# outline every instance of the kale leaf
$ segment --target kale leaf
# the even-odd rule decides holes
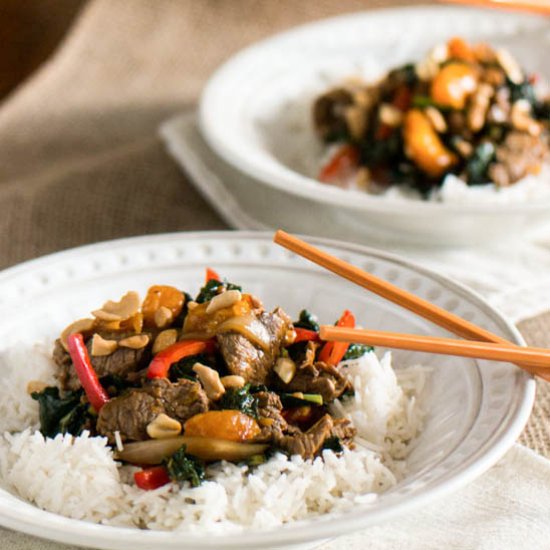
[[[105,376],[100,379],[101,384],[107,391],[110,397],[115,397],[121,394],[126,390],[130,388],[134,388],[139,386],[139,382],[135,381],[131,382],[124,378],[119,375],[114,374],[110,374]]]
[[[331,450],[336,453],[340,453],[344,451],[343,446],[340,440],[337,436],[333,436],[326,439],[323,444],[322,447],[323,450],[328,449],[326,450]]]
[[[511,104],[517,101],[522,99],[527,100],[534,109],[538,108],[539,102],[535,90],[534,86],[526,79],[522,82],[518,84],[513,82],[508,79],[507,83],[510,89],[510,100]]]
[[[232,283],[225,281],[220,281],[213,279],[211,279],[202,287],[200,291],[195,300],[198,303],[203,303],[209,301],[221,292],[222,289],[229,290],[237,290],[241,291],[243,289],[241,287]]]
[[[371,346],[361,344],[353,343],[349,345],[349,346],[343,358],[344,361],[349,360],[356,359],[374,350],[375,349]]]
[[[188,306],[189,302],[194,301],[191,295],[185,292],[183,292],[185,300],[181,311],[179,315],[173,320],[172,324],[179,327],[183,326],[186,317],[188,313]]]
[[[228,409],[240,411],[254,418],[258,418],[258,401],[251,390],[252,389],[250,384],[245,384],[242,388],[234,388],[228,389],[218,402],[219,409]]]
[[[196,354],[198,355],[188,356],[183,358],[178,361],[171,364],[169,370],[169,379],[174,382],[181,378],[185,378],[194,381],[198,378],[196,374],[193,370],[193,366],[198,362],[207,366],[214,367],[210,358],[203,354]]]
[[[396,85],[400,85],[413,86],[418,80],[416,69],[414,64],[409,63],[397,68],[390,71],[388,75],[388,80],[392,81]]]
[[[294,327],[303,328],[308,330],[312,330],[318,332],[320,329],[316,316],[311,313],[305,309],[300,312],[298,321],[294,323]]]
[[[184,445],[169,458],[165,462],[169,477],[174,481],[182,482],[185,481],[189,481],[192,486],[195,487],[199,486],[205,478],[205,471],[203,463],[196,458],[185,453],[186,449],[186,445]]]
[[[82,431],[89,423],[91,416],[89,409],[89,405],[81,400],[83,394],[83,390],[72,392],[68,392],[61,398],[59,388],[55,387],[47,387],[41,392],[33,392],[31,395],[32,399],[38,401],[41,432],[45,437],[53,437],[59,433],[69,433],[73,435],[79,435]]]
[[[473,154],[469,159],[466,165],[466,169],[469,184],[480,184],[485,183],[489,180],[488,173],[489,164],[495,159],[495,146],[490,142],[482,142],[475,150]]]

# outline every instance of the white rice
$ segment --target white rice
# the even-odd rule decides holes
[[[323,452],[323,457],[308,462],[298,456],[288,457],[279,453],[249,473],[248,466],[220,463],[207,468],[208,481],[196,488],[171,484],[153,491],[142,491],[133,484],[134,466],[121,466],[114,460],[105,438],[91,437],[86,433],[76,438],[68,435],[46,440],[37,430],[37,405],[25,395],[28,379],[52,380],[53,367],[50,360],[46,369],[43,354],[28,351],[18,357],[13,353],[2,357],[3,383],[0,389],[0,428],[6,432],[0,439],[0,481],[6,489],[46,510],[66,516],[104,524],[164,530],[222,533],[275,527],[293,521],[308,519],[327,513],[339,513],[376,499],[376,495],[394,486],[406,473],[406,445],[422,428],[423,412],[418,403],[428,372],[424,367],[414,367],[394,372],[391,366],[391,355],[387,354],[379,361],[374,353],[342,364],[343,370],[354,385],[356,395],[333,404],[333,415],[349,417],[358,430],[355,450],[347,449],[339,456],[328,450]]]
[[[27,386],[30,381],[40,381],[50,385],[55,384],[54,371],[51,358],[51,349],[43,343],[36,344],[32,347],[19,343],[0,354],[0,371],[2,379],[2,386],[0,392],[0,433],[8,431],[12,432],[21,431],[29,427],[38,428],[38,408],[36,402],[27,394]]]
[[[550,166],[546,163],[539,174],[526,176],[512,185],[505,187],[500,187],[490,182],[480,185],[469,185],[454,174],[447,175],[443,181],[442,186],[433,190],[428,197],[428,201],[455,204],[471,204],[475,203],[496,204],[516,204],[530,202],[537,200],[550,199]],[[379,196],[389,199],[423,200],[421,195],[415,190],[406,186],[393,185]]]

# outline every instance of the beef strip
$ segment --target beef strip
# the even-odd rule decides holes
[[[340,419],[333,419],[333,427],[330,434],[330,437],[336,437],[344,444],[352,448],[353,448],[353,439],[358,431],[353,426],[349,420],[344,418]]]
[[[502,187],[510,185],[522,178],[531,173],[537,173],[544,161],[548,158],[549,152],[548,144],[544,140],[537,136],[532,136],[526,132],[512,131],[506,137],[503,143],[496,148],[496,162],[492,163],[489,168],[489,176],[497,185]]]
[[[269,350],[265,351],[255,345],[243,335],[235,332],[224,333],[217,335],[217,340],[220,351],[230,373],[241,376],[248,382],[255,384],[264,384],[268,378],[274,363],[279,354],[287,332],[291,326],[291,321],[282,309],[278,308],[272,313],[263,312],[257,318],[266,328],[270,338]]]
[[[325,414],[310,428],[306,432],[302,432],[297,428],[289,425],[287,433],[282,435],[275,434],[274,441],[276,446],[290,455],[298,454],[305,459],[309,459],[314,457],[320,453],[326,440],[332,437],[336,437],[344,444],[351,446],[353,437],[356,435],[356,430],[347,419],[334,419],[329,414]]]
[[[254,395],[257,400],[258,406],[258,421],[262,429],[261,433],[255,440],[263,442],[271,441],[276,437],[282,436],[283,432],[287,431],[288,427],[287,423],[282,415],[282,404],[278,394],[271,392],[259,392]]]
[[[52,355],[53,359],[58,368],[56,375],[60,385],[63,390],[74,390],[80,388],[80,383],[72,366],[72,361],[69,354],[62,345],[60,339],[56,339]]]
[[[286,384],[274,376],[274,385],[279,389],[288,393],[298,392],[307,393],[321,394],[323,398],[324,403],[329,403],[340,396],[349,387],[349,383],[336,367],[330,366],[322,362],[316,362],[315,364],[305,363],[297,371],[290,383]]]
[[[320,344],[312,341],[305,342],[299,342],[288,347],[287,350],[291,358],[296,364],[298,369],[313,366],[315,360],[316,352]]]
[[[114,442],[114,432],[119,430],[122,441],[148,439],[146,429],[148,424],[159,414],[163,413],[183,423],[188,419],[195,415],[208,410],[208,398],[199,383],[185,379],[181,379],[175,384],[166,379],[155,379],[143,388],[129,390],[121,396],[112,399],[104,405],[99,414],[96,428],[98,433],[107,437],[110,443]]]
[[[313,108],[313,118],[316,131],[323,140],[327,141],[346,135],[348,130],[345,115],[346,109],[353,105],[353,95],[350,90],[343,88],[335,88],[320,96],[315,102]]]
[[[141,389],[129,391],[118,398],[112,399],[103,406],[99,414],[96,426],[97,433],[106,437],[112,445],[115,441],[114,433],[119,430],[122,441],[138,441],[148,438],[146,427],[156,416],[164,411],[161,403],[146,391]]]
[[[99,378],[108,375],[113,375],[133,379],[133,374],[146,367],[151,357],[151,342],[142,349],[134,349],[121,347],[111,354],[104,356],[92,356],[91,351],[91,337],[86,343],[91,362]],[[54,344],[53,358],[59,369],[57,375],[62,390],[78,390],[81,385],[69,355],[58,338]],[[135,335],[132,333],[101,333],[102,337],[108,340],[118,340]]]
[[[305,433],[298,430],[294,429],[292,434],[286,434],[281,436],[275,437],[275,445],[290,455],[299,455],[306,459],[312,458],[320,451],[325,440],[330,436],[334,426],[334,422],[331,416],[326,414]]]

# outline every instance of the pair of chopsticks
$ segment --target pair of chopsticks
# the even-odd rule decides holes
[[[351,329],[326,325],[321,327],[320,336],[323,340],[360,343],[414,351],[469,357],[490,360],[511,362],[529,372],[550,380],[550,350],[539,348],[518,346],[468,321],[363,270],[323,251],[279,229],[274,236],[274,242],[326,269],[424,318],[466,340],[461,340],[377,331]]]

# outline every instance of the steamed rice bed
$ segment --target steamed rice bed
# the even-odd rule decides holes
[[[426,381],[427,369],[419,366],[393,371],[389,352],[379,360],[375,353],[369,353],[358,359],[342,363],[341,367],[354,386],[355,396],[335,404],[331,412],[336,416],[347,416],[357,428],[356,450],[345,449],[339,456],[329,450],[323,451],[322,457],[307,461],[298,456],[288,457],[280,452],[248,474],[249,467],[225,462],[207,467],[208,481],[195,488],[170,484],[153,491],[144,492],[133,485],[131,477],[136,467],[119,465],[103,437],[59,435],[52,439],[44,438],[38,430],[38,406],[27,394],[26,385],[30,379],[53,382],[54,366],[46,346],[18,346],[1,357],[3,383],[0,393],[0,431],[4,434],[0,441],[0,478],[3,488],[48,511],[72,518],[111,525],[162,530],[179,530],[215,533],[274,527],[292,521],[307,519],[323,514],[343,512],[376,499],[376,495],[396,485],[406,472],[407,444],[421,431],[423,413],[418,401]]]

